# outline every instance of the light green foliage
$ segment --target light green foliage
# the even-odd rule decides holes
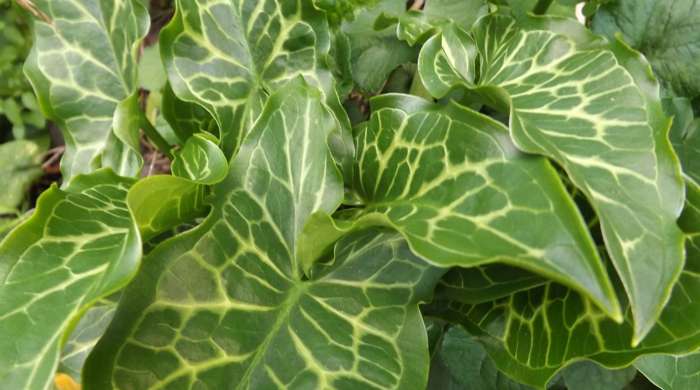
[[[174,0],[172,15],[152,1],[154,31],[145,38],[149,19],[142,0],[22,0],[21,4],[36,17],[36,40],[25,67],[43,110],[64,132],[67,149],[62,165],[64,189],[52,185],[35,204],[13,188],[26,188],[42,159],[38,144],[20,140],[0,146],[0,179],[13,184],[0,203],[0,276],[0,388],[47,390],[72,377],[85,389],[475,389],[628,390],[646,377],[667,389],[696,390],[700,341],[700,218],[698,98],[693,92],[694,31],[680,35],[700,14],[691,0],[668,2],[588,1],[585,24],[572,19],[575,0]],[[678,63],[669,64],[668,50],[678,55]],[[646,19],[649,36],[638,33]]]
[[[427,346],[416,304],[427,296],[440,274],[412,255],[403,241],[388,233],[371,232],[347,239],[337,245],[330,265],[317,267],[309,280],[300,279],[299,259],[293,256],[296,240],[307,217],[316,210],[332,211],[342,198],[341,181],[325,141],[336,124],[321,103],[321,94],[297,82],[272,96],[232,165],[229,177],[214,189],[215,197],[210,216],[198,228],[157,249],[145,262],[146,270],[126,293],[122,301],[131,303],[116,313],[115,326],[110,329],[86,367],[86,381],[91,387],[152,388],[160,385],[191,386],[197,381],[211,387],[234,385],[253,388],[282,388],[309,385],[322,387],[375,386],[382,388],[426,381]],[[292,145],[297,145],[304,153],[288,154]],[[171,328],[166,334],[157,330]]]
[[[82,367],[86,358],[96,343],[103,334],[113,317],[116,309],[116,302],[107,300],[103,300],[88,309],[72,331],[62,350],[59,364],[58,371],[67,374],[80,384]]]
[[[138,142],[138,120],[133,118],[138,110],[135,94],[138,85],[136,60],[138,45],[148,29],[149,21],[147,13],[140,1],[132,0],[105,2],[96,0],[51,2],[46,0],[35,0],[34,4],[48,19],[35,21],[36,42],[25,65],[25,71],[37,93],[42,111],[61,127],[67,148],[60,166],[66,182],[77,174],[90,172],[99,167],[110,167],[120,175],[133,176],[139,173],[141,159]]]
[[[380,26],[397,23],[396,29],[398,38],[407,42],[412,46],[423,41],[431,35],[440,30],[445,26],[454,25],[468,30],[475,23],[477,19],[487,14],[488,8],[485,0],[428,0],[422,9],[411,9],[399,15],[382,14],[381,18],[377,22]]]
[[[219,182],[225,178],[228,172],[228,165],[225,157],[223,153],[218,147],[216,143],[216,138],[207,133],[195,134],[188,138],[181,150],[177,152],[174,159],[171,167],[173,175],[185,178],[198,183],[205,184],[214,184]]]
[[[40,196],[37,209],[29,219],[4,238],[0,245],[0,332],[3,336],[0,340],[0,375],[4,387],[18,389],[43,389],[47,387],[59,362],[62,340],[83,311],[99,299],[123,287],[134,274],[138,267],[141,251],[141,242],[138,231],[126,206],[126,192],[132,181],[121,178],[106,170],[100,170],[90,175],[78,176],[63,190],[53,187]]]
[[[556,284],[552,283],[523,292],[519,292],[501,300],[474,305],[455,302],[437,302],[431,305],[430,314],[463,324],[469,329],[479,329],[486,348],[498,367],[512,377],[535,386],[544,386],[560,368],[584,357],[611,367],[629,366],[639,355],[660,352],[683,354],[696,350],[700,344],[700,330],[697,325],[700,319],[700,276],[698,272],[700,260],[700,246],[697,239],[700,228],[700,187],[689,181],[686,206],[679,223],[682,229],[690,238],[686,243],[687,257],[685,267],[669,301],[656,324],[638,347],[632,348],[633,328],[629,314],[623,324],[616,324],[579,295]]]

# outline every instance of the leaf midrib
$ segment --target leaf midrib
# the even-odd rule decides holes
[[[268,348],[272,341],[278,333],[287,322],[292,310],[296,305],[302,295],[306,293],[310,284],[307,282],[296,281],[289,290],[287,298],[281,303],[278,315],[275,321],[264,340],[257,346],[256,351],[253,355],[253,359],[250,364],[245,370],[238,384],[235,388],[237,390],[242,390],[247,388],[252,375],[266,353]]]

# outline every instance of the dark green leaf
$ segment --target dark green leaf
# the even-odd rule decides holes
[[[621,33],[623,38],[629,45],[643,53],[664,85],[680,96],[693,97],[700,95],[700,42],[700,2],[696,0],[614,0],[602,5],[593,17],[592,29],[614,41],[616,33]]]
[[[377,224],[391,226],[403,234],[415,252],[427,260],[440,265],[469,267],[500,262],[527,269],[558,280],[588,295],[612,316],[620,316],[618,304],[605,270],[583,221],[551,165],[543,158],[520,153],[511,142],[506,128],[500,123],[456,103],[440,106],[406,95],[386,95],[373,101],[374,110],[368,126],[357,134],[358,151],[354,188],[366,206],[352,215],[334,222],[317,214],[310,223],[326,228],[308,228],[299,249],[308,255],[307,260],[316,258],[332,240],[349,230]]]

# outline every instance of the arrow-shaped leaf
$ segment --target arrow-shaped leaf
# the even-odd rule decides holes
[[[176,12],[171,22],[161,33],[161,51],[172,87],[179,98],[205,107],[215,119],[219,127],[222,148],[228,157],[235,151],[261,111],[268,93],[275,90],[286,81],[300,75],[331,92],[331,75],[323,66],[323,57],[328,53],[330,36],[324,13],[315,9],[311,1],[283,0],[203,0],[177,0]]]
[[[337,127],[319,92],[295,81],[271,96],[260,118],[232,162],[229,177],[215,188],[211,215],[198,228],[161,244],[147,259],[137,280],[126,290],[112,325],[89,358],[84,373],[85,387],[98,388],[225,387],[256,388],[411,388],[427,381],[427,341],[417,305],[429,295],[442,272],[417,259],[395,234],[373,231],[359,233],[339,243],[329,261],[314,269],[310,278],[303,278],[295,252],[297,237],[311,212],[335,210],[343,196],[343,184],[325,141]]]
[[[373,101],[374,112],[367,127],[358,133],[356,175],[354,188],[363,200],[364,208],[355,210],[351,217],[334,222],[327,219],[321,234],[304,237],[299,250],[321,253],[323,246],[346,231],[368,225],[381,224],[393,227],[405,236],[415,253],[439,265],[469,267],[500,262],[527,269],[563,282],[588,295],[613,316],[620,316],[616,298],[604,268],[581,217],[552,167],[544,158],[521,154],[512,144],[506,128],[498,122],[455,103],[444,106],[431,105],[421,99],[404,95],[387,95]],[[316,216],[311,222],[323,225],[323,217]]]
[[[63,191],[52,187],[41,195],[34,215],[8,235],[0,245],[0,353],[0,381],[7,389],[46,389],[52,379],[66,334],[86,309],[99,299],[123,287],[137,270],[141,254],[141,240],[126,204],[127,189],[133,181],[116,176],[108,170],[100,170],[88,175],[77,175]]]
[[[69,0],[61,1],[37,0],[32,3],[48,18],[44,21],[36,20],[36,41],[25,66],[25,71],[33,86],[45,115],[58,123],[63,132],[66,149],[61,165],[64,181],[78,174],[89,172],[103,166],[112,168],[116,173],[127,176],[135,176],[140,172],[141,159],[138,141],[138,119],[132,119],[138,112],[135,93],[138,87],[136,62],[138,45],[148,30],[149,22],[147,12],[139,0],[106,2],[97,0]]]
[[[697,350],[700,345],[700,244],[700,187],[688,181],[688,199],[679,223],[690,239],[686,242],[687,256],[685,267],[667,305],[647,337],[635,348],[631,346],[635,331],[628,310],[624,324],[616,324],[584,299],[574,292],[554,283],[516,294],[502,300],[476,305],[471,305],[452,302],[435,302],[428,311],[433,315],[461,323],[469,329],[480,329],[482,333],[479,337],[500,370],[520,381],[542,388],[559,369],[583,358],[590,359],[609,367],[622,367],[630,364],[639,356],[656,353],[683,354]]]
[[[635,320],[635,345],[650,331],[668,298],[683,266],[682,234],[674,223],[682,207],[683,189],[679,166],[667,138],[669,122],[663,115],[658,95],[658,86],[642,57],[617,42],[609,46],[577,23],[555,18],[529,18],[525,28],[520,28],[512,18],[492,15],[480,20],[472,32],[474,40],[465,40],[461,46],[468,48],[476,41],[479,65],[479,79],[474,82],[463,77],[461,82],[493,106],[510,109],[510,133],[517,147],[525,152],[541,154],[551,158],[562,166],[573,183],[585,193],[599,216],[607,249],[628,295]],[[460,72],[445,70],[445,60],[455,70],[464,65],[447,51],[455,51],[453,45],[442,44],[443,55],[419,59],[422,71],[428,76],[443,75],[442,83],[454,86]],[[441,87],[436,93],[445,93]]]

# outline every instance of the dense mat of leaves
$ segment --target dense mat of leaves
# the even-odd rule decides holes
[[[695,1],[577,1],[395,0],[176,0],[172,17],[156,38],[147,38],[150,16],[141,0],[37,0],[21,2],[36,16],[34,44],[24,66],[43,114],[60,128],[67,148],[61,162],[62,182],[41,194],[34,209],[0,243],[0,382],[4,389],[47,389],[80,383],[84,389],[320,388],[327,389],[432,389],[623,388],[643,376],[663,389],[694,389],[700,382],[700,197],[700,82],[697,75],[700,4]],[[39,151],[23,144],[14,157],[0,145],[0,174],[9,165],[12,188],[25,188],[37,173],[14,174],[22,166],[36,166]],[[154,145],[169,164],[169,174],[151,175],[156,152],[144,155],[144,144]],[[0,197],[1,202],[16,205],[22,190]]]

